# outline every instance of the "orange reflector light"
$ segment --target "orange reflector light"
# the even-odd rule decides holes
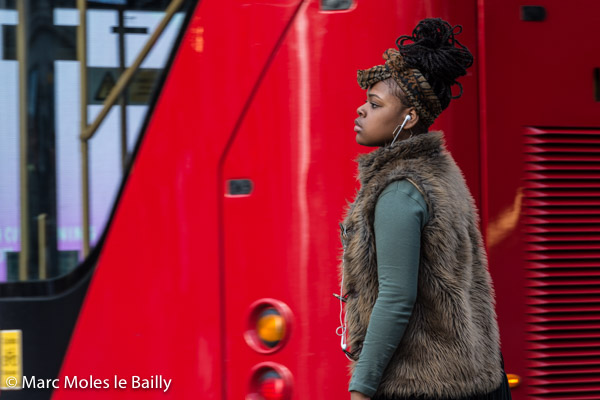
[[[288,342],[293,326],[293,316],[291,311],[286,304],[278,300],[270,298],[265,298],[256,301],[250,305],[247,320],[246,328],[244,335],[247,344],[255,351],[264,354],[270,354],[280,350]]]
[[[516,387],[520,385],[521,381],[521,379],[518,375],[514,374],[507,374],[507,378],[508,380],[509,386],[511,389]]]
[[[257,321],[257,332],[258,336],[264,344],[271,348],[277,345],[285,335],[285,321],[275,308],[268,308],[262,312]]]

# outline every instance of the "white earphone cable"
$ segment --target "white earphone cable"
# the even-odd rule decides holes
[[[401,132],[405,125],[410,119],[411,121],[411,116],[409,115],[407,115],[404,120],[402,124],[394,130],[394,133],[397,129],[399,131],[396,133],[392,142],[390,145],[391,146],[394,144],[397,138]]]

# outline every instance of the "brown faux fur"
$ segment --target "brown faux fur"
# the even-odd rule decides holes
[[[405,333],[382,378],[376,396],[422,396],[434,398],[457,398],[491,392],[501,384],[502,376],[498,330],[494,305],[494,295],[478,223],[476,208],[461,171],[445,148],[442,132],[430,132],[397,143],[391,147],[382,147],[359,158],[359,176],[362,187],[348,210],[343,223],[347,230],[346,247],[343,258],[345,291],[348,295],[346,306],[350,350],[359,356],[372,310],[378,295],[377,267],[373,224],[375,205],[380,194],[387,185],[396,180],[409,179],[421,190],[429,207],[430,218],[422,233],[417,299]]]

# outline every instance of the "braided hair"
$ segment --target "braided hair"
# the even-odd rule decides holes
[[[439,18],[429,18],[420,21],[413,31],[411,35],[403,35],[396,40],[396,44],[407,65],[420,71],[426,79],[437,96],[443,109],[447,108],[451,100],[461,97],[463,91],[462,86],[456,79],[467,74],[465,70],[473,65],[473,56],[468,49],[454,37],[462,32],[462,26],[458,25],[454,26]],[[452,96],[452,87],[455,83],[460,88],[457,96]]]

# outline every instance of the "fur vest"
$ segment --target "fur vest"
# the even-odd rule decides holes
[[[446,148],[442,132],[429,132],[358,157],[361,187],[353,203],[349,205],[342,227],[346,232],[342,239],[345,248],[343,259],[343,279],[346,298],[347,325],[350,350],[355,357],[359,356],[373,307],[378,295],[378,282],[374,230],[374,210],[379,195],[387,185],[396,180],[408,179],[421,191],[429,208],[430,219],[422,231],[417,296],[413,311],[403,337],[383,375],[376,396],[399,397],[422,396],[429,398],[458,398],[488,393],[499,387],[503,378],[498,329],[494,307],[494,295],[481,236],[478,226],[478,217],[473,199],[460,170]]]

